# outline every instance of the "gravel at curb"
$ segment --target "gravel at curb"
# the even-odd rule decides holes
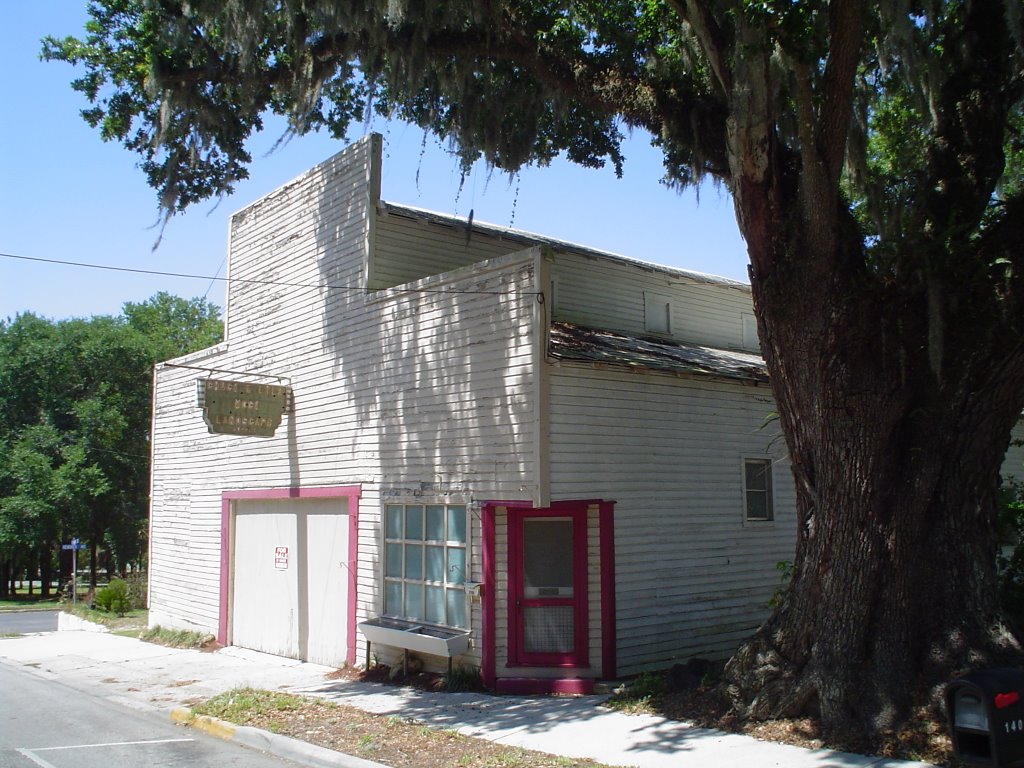
[[[195,715],[190,709],[176,708],[170,711],[170,720],[176,724],[194,728],[215,737],[317,768],[390,768],[383,764],[331,750],[296,739],[249,726],[240,726],[205,715]]]

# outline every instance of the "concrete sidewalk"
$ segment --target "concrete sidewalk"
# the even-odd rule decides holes
[[[78,630],[0,639],[0,663],[10,664],[113,701],[170,716],[170,712],[236,687],[247,686],[313,695],[375,713],[399,715],[422,723],[505,744],[573,757],[589,757],[608,764],[646,768],[685,768],[695,766],[721,768],[907,768],[926,765],[825,750],[809,750],[701,728],[654,716],[622,714],[600,707],[601,697],[564,698],[492,696],[474,693],[429,693],[407,688],[325,679],[331,668],[234,648],[211,653],[162,647],[119,636]],[[250,745],[273,751],[283,740],[247,728]],[[310,764],[327,765],[332,761],[314,750],[308,753]],[[334,765],[371,765],[365,761],[341,758]],[[287,754],[294,760],[304,755]]]

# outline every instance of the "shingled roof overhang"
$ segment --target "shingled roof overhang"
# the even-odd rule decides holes
[[[647,370],[723,378],[760,383],[769,381],[763,358],[755,354],[677,343],[647,336],[642,337],[604,330],[590,329],[563,322],[554,322],[551,327],[549,353],[551,358],[558,361],[598,364],[633,370]]]

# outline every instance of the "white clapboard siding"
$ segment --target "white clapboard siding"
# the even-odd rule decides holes
[[[749,286],[727,281],[701,281],[669,269],[639,266],[635,263],[566,251],[557,251],[551,267],[555,298],[553,317],[580,325],[637,334],[648,333],[645,321],[645,292],[669,298],[671,303],[671,332],[667,337],[683,342],[729,349],[751,349],[756,352],[756,346],[744,345],[744,315],[752,319],[753,310]]]
[[[362,141],[233,216],[231,226],[228,303],[226,314],[229,339],[258,338],[293,326],[287,320],[323,302],[324,295],[344,302],[357,295],[338,288],[360,287],[369,222],[370,178],[373,155],[370,139]]]
[[[446,221],[440,217],[419,217],[396,208],[386,208],[376,223],[375,246],[370,265],[370,287],[375,288],[389,288],[521,250],[525,247],[521,242],[475,231],[467,238],[467,224],[454,220]]]
[[[516,254],[388,291],[369,293],[364,288],[367,252],[373,239],[373,138],[359,143],[236,215],[231,222],[230,273],[232,281],[227,310],[228,341],[214,348],[157,368],[154,412],[151,557],[151,612],[162,624],[216,630],[219,612],[221,497],[225,490],[360,485],[356,613],[358,620],[379,612],[381,494],[403,489],[436,493],[438,499],[521,498],[525,479],[537,475],[532,451],[536,426],[535,380],[530,358],[535,338],[536,292],[533,252]],[[294,408],[271,439],[209,434],[196,403],[196,380],[210,374],[180,365],[280,376],[294,388]],[[479,606],[473,606],[473,627],[480,631]],[[479,548],[471,565],[479,577]],[[479,660],[479,641],[467,658]]]
[[[382,503],[378,485],[364,485],[361,492],[358,537],[356,620],[361,621],[379,613],[381,600],[377,590],[371,587],[380,580],[383,567],[381,558],[382,546]],[[366,662],[364,648],[357,648],[357,657],[361,657],[362,663]]]
[[[633,333],[646,333],[645,295],[649,293],[668,299],[671,304],[671,332],[665,335],[679,341],[723,348],[757,350],[756,340],[744,336],[744,323],[753,324],[753,310],[749,286],[732,281],[710,277],[698,278],[682,271],[630,261],[522,232],[510,232],[506,238],[494,233],[495,227],[474,231],[467,239],[468,223],[462,220],[392,206],[376,221],[375,244],[370,267],[371,287],[389,287],[472,264],[518,250],[531,243],[545,246],[551,254],[555,302],[552,318],[588,326]]]
[[[768,420],[774,406],[768,388],[705,379],[593,369],[585,366],[561,365],[553,368],[550,378],[551,489],[553,499],[592,497],[615,500],[617,635],[619,671],[625,674],[656,668],[697,655],[726,655],[767,616],[767,602],[779,584],[774,564],[793,557],[795,528],[793,489],[777,424]],[[775,520],[763,523],[745,523],[742,493],[742,457],[769,456],[778,460],[773,473]]]

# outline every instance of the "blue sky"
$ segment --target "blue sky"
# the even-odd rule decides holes
[[[283,129],[279,120],[251,143],[251,177],[224,200],[200,204],[170,221],[155,252],[157,211],[155,194],[136,165],[136,156],[117,144],[105,143],[79,116],[85,100],[69,86],[77,71],[65,63],[39,61],[40,39],[45,35],[81,35],[86,16],[84,0],[8,0],[0,38],[0,226],[0,320],[27,311],[54,319],[118,313],[126,301],[143,301],[162,289],[185,297],[204,296],[221,305],[224,294],[224,282],[126,273],[17,260],[9,255],[206,276],[223,275],[228,216],[343,148],[345,143],[320,135],[297,138],[271,152]],[[746,255],[727,193],[712,186],[680,195],[660,185],[661,159],[644,134],[633,135],[627,145],[624,179],[616,179],[611,169],[587,170],[561,161],[547,168],[528,168],[515,179],[477,167],[460,192],[458,163],[437,142],[414,127],[379,120],[352,128],[350,140],[370,130],[384,134],[383,199],[461,216],[474,212],[474,219],[547,235],[641,260],[746,280]]]

